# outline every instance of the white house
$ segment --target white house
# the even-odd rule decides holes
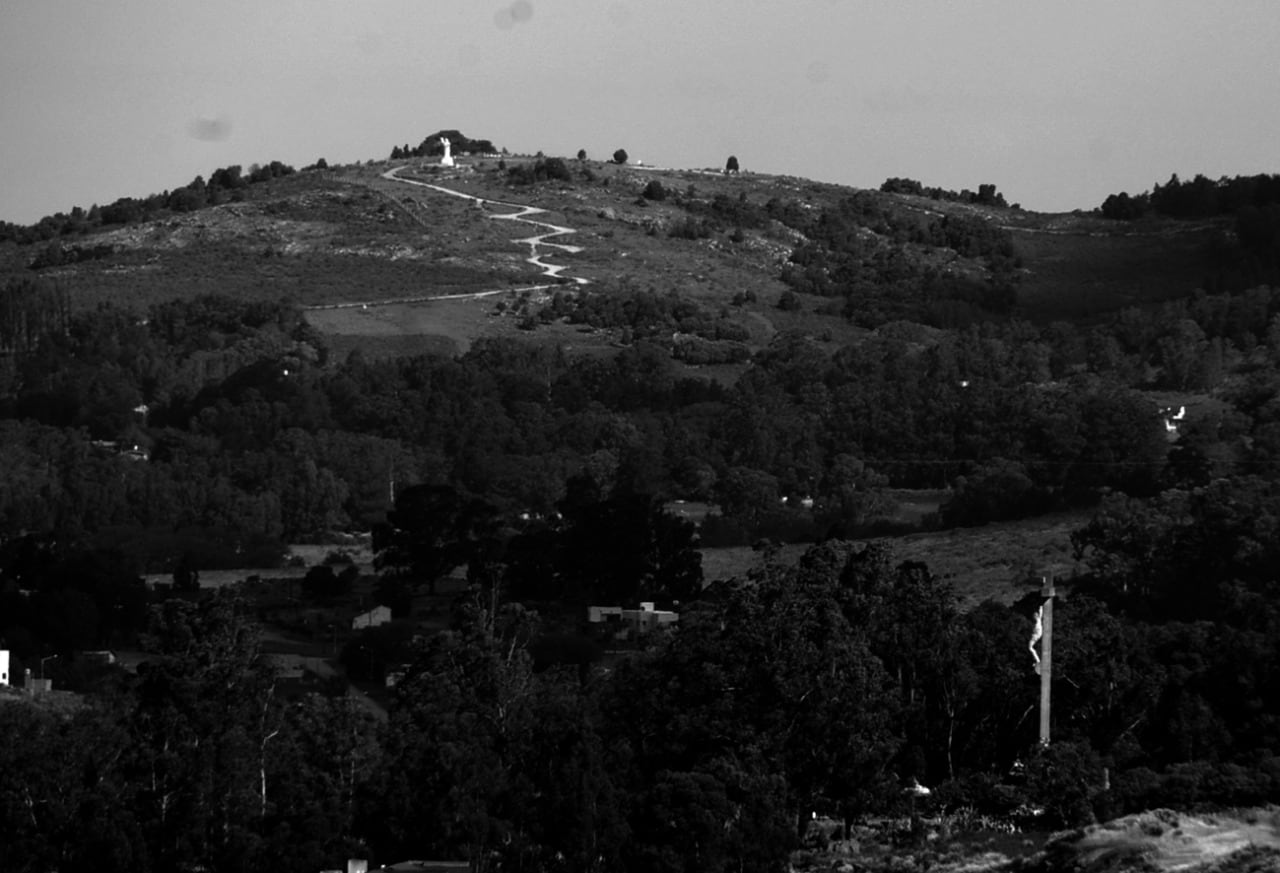
[[[673,611],[663,610],[656,610],[654,602],[641,602],[638,609],[630,609],[614,606],[588,606],[588,622],[594,624],[609,624],[624,625],[636,633],[645,633],[659,627],[678,623],[679,614]]]
[[[357,615],[352,621],[352,630],[358,630],[364,628],[376,627],[390,622],[392,618],[390,607],[380,605],[367,612]]]

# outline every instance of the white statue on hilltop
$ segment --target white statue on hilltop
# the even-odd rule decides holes
[[[441,137],[441,142],[445,151],[440,162],[440,166],[452,167],[456,165],[451,154],[451,144],[449,138]]]

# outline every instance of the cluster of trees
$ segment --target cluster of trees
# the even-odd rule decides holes
[[[1103,215],[1111,218],[1132,220],[1150,212],[1180,219],[1237,215],[1248,206],[1260,209],[1280,203],[1280,175],[1261,174],[1250,176],[1223,177],[1214,181],[1199,173],[1190,181],[1181,181],[1175,172],[1164,185],[1157,184],[1148,192],[1131,196],[1126,192],[1109,195],[1100,208]]]
[[[563,159],[556,157],[551,158],[538,158],[532,163],[518,163],[508,167],[506,172],[508,180],[517,185],[526,185],[555,180],[569,182],[573,177],[567,165]]]
[[[804,234],[807,241],[796,247],[780,278],[797,292],[844,299],[843,315],[860,325],[874,328],[891,320],[910,320],[942,327],[964,326],[978,317],[1006,314],[1015,303],[1018,263],[1009,232],[977,218],[954,215],[940,217],[914,216],[887,208],[877,197],[863,193],[853,195],[828,208],[807,211],[799,203],[770,203],[764,208],[771,217]],[[923,249],[949,249],[971,262],[968,268],[942,270],[917,253]]]
[[[924,196],[934,200],[967,203],[1001,207],[1008,207],[1007,201],[994,184],[980,184],[976,193],[967,189],[958,192],[937,187],[925,187],[921,182],[909,178],[889,177],[880,187],[880,192]]]
[[[251,166],[248,174],[244,174],[241,165],[232,165],[214,170],[207,181],[200,175],[186,186],[141,198],[123,197],[105,205],[93,205],[87,210],[76,205],[69,213],[58,212],[29,226],[0,221],[0,243],[10,241],[22,244],[55,240],[61,237],[80,236],[110,225],[120,225],[152,220],[168,214],[187,212],[242,199],[248,186],[295,173],[294,168],[279,161],[272,161],[267,164]],[[66,263],[67,253],[60,260],[48,249],[32,263],[34,269]],[[306,169],[325,169],[327,165],[323,158]]]
[[[1268,175],[1224,177],[1215,181],[1200,174],[1185,183],[1175,173],[1165,185],[1155,185],[1151,191],[1132,196],[1125,192],[1109,195],[1098,210],[1103,216],[1118,220],[1135,220],[1151,213],[1176,219],[1201,219],[1230,218],[1233,237],[1222,232],[1212,244],[1206,266],[1213,288],[1225,290],[1237,290],[1262,282],[1275,282],[1280,276],[1280,175]]]
[[[193,869],[241,869],[269,865],[284,869],[319,869],[362,849],[353,835],[358,790],[377,750],[373,718],[342,698],[287,697],[258,649],[256,629],[246,621],[242,605],[227,597],[194,602],[175,598],[152,606],[146,621],[146,646],[151,655],[135,676],[108,674],[98,676],[95,693],[68,712],[38,701],[7,702],[0,710],[6,736],[0,785],[0,816],[5,839],[0,842],[0,866],[7,870],[132,871]]]
[[[425,137],[417,147],[411,147],[407,144],[393,147],[389,157],[393,160],[441,156],[445,153],[442,139],[449,139],[451,153],[493,154],[498,151],[492,142],[486,139],[470,139],[457,130],[442,130]]]
[[[566,318],[570,323],[623,332],[624,341],[659,339],[675,332],[693,335],[712,340],[746,341],[749,337],[748,331],[722,313],[714,313],[702,305],[673,291],[662,294],[654,289],[638,290],[626,286],[573,295],[557,295],[547,309],[554,318]]]
[[[731,321],[674,297],[646,292],[562,296],[565,318],[615,330],[628,344],[612,359],[569,358],[553,348],[484,340],[457,361],[431,358],[326,362],[323,342],[291,306],[205,298],[156,306],[144,320],[113,307],[78,315],[66,312],[56,287],[24,281],[6,286],[0,334],[0,435],[8,462],[0,473],[0,516],[8,533],[60,529],[115,540],[156,570],[196,547],[213,566],[260,558],[271,542],[319,537],[334,527],[367,527],[381,519],[394,484],[430,480],[494,502],[505,512],[551,510],[571,476],[589,466],[606,483],[621,464],[642,472],[646,492],[742,505],[741,538],[753,536],[782,496],[812,496],[817,502],[807,536],[841,522],[841,456],[856,458],[896,487],[961,487],[948,521],[970,523],[1089,500],[1103,486],[1145,493],[1213,462],[1215,472],[1262,470],[1274,464],[1280,293],[1265,287],[1240,295],[1200,295],[1147,312],[1129,310],[1093,327],[989,323],[945,335],[889,324],[867,341],[834,353],[801,335],[780,334],[733,387],[677,375],[671,357],[697,361],[741,359],[747,347]],[[1185,428],[1179,453],[1168,456],[1163,422],[1144,389],[1203,390],[1230,373],[1240,373],[1223,416]],[[727,494],[734,481],[755,481],[753,509]]]
[[[1039,683],[1026,648],[1036,594],[1014,608],[991,602],[962,613],[947,582],[919,563],[896,563],[886,546],[833,540],[811,549],[795,567],[773,565],[683,598],[680,625],[607,670],[545,657],[551,625],[516,597],[523,585],[531,596],[567,597],[568,577],[529,577],[540,543],[512,538],[497,556],[472,546],[473,584],[456,601],[451,630],[414,643],[403,631],[397,644],[410,662],[382,726],[349,700],[288,692],[261,658],[242,603],[229,594],[163,600],[142,611],[143,640],[152,655],[136,675],[100,678],[97,692],[69,715],[31,705],[0,707],[7,738],[0,778],[1,861],[6,869],[161,870],[185,865],[323,867],[341,858],[465,857],[477,868],[774,870],[784,867],[814,809],[839,818],[905,813],[903,789],[913,778],[931,786],[938,811],[970,807],[992,816],[1012,816],[1026,804],[1045,808],[1044,825],[1062,826],[1157,805],[1266,803],[1280,797],[1280,710],[1280,616],[1270,572],[1280,548],[1280,493],[1269,480],[1242,478],[1142,499],[1112,497],[1072,539],[1090,569],[1055,606],[1053,744],[1037,750],[1033,709]],[[644,526],[655,506],[621,490],[603,496],[585,480],[572,487],[552,552],[568,559],[605,526]],[[474,526],[426,531],[411,516],[420,497],[434,502],[447,496],[425,489],[396,506],[395,531],[423,534],[427,553],[481,540]]]

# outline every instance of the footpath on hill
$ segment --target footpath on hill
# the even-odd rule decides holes
[[[545,258],[551,256],[542,249],[555,249],[570,254],[581,252],[583,247],[565,243],[549,242],[551,238],[577,233],[576,229],[547,222],[533,220],[528,216],[546,214],[547,210],[538,207],[479,197],[436,184],[402,177],[398,174],[405,167],[399,166],[382,173],[381,177],[390,181],[429,189],[440,193],[470,201],[481,207],[512,208],[515,212],[488,214],[490,219],[528,224],[545,231],[528,237],[511,240],[515,244],[527,245],[531,254],[525,261],[541,270],[544,277],[557,281],[513,288],[509,287],[476,292],[319,304],[308,308],[323,309],[363,308],[444,300],[475,299],[504,294],[544,290],[560,286],[562,280],[567,279],[579,285],[590,284],[586,278],[560,275],[569,267],[546,262]]]

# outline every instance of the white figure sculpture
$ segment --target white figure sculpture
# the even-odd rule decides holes
[[[1041,665],[1041,658],[1036,646],[1037,642],[1043,637],[1043,622],[1044,608],[1042,605],[1037,611],[1035,618],[1035,623],[1029,644],[1029,648],[1034,660],[1034,669],[1037,675],[1040,675]]]
[[[441,142],[444,148],[444,154],[440,162],[440,166],[452,167],[456,165],[451,154],[451,143],[447,138],[441,137]]]

